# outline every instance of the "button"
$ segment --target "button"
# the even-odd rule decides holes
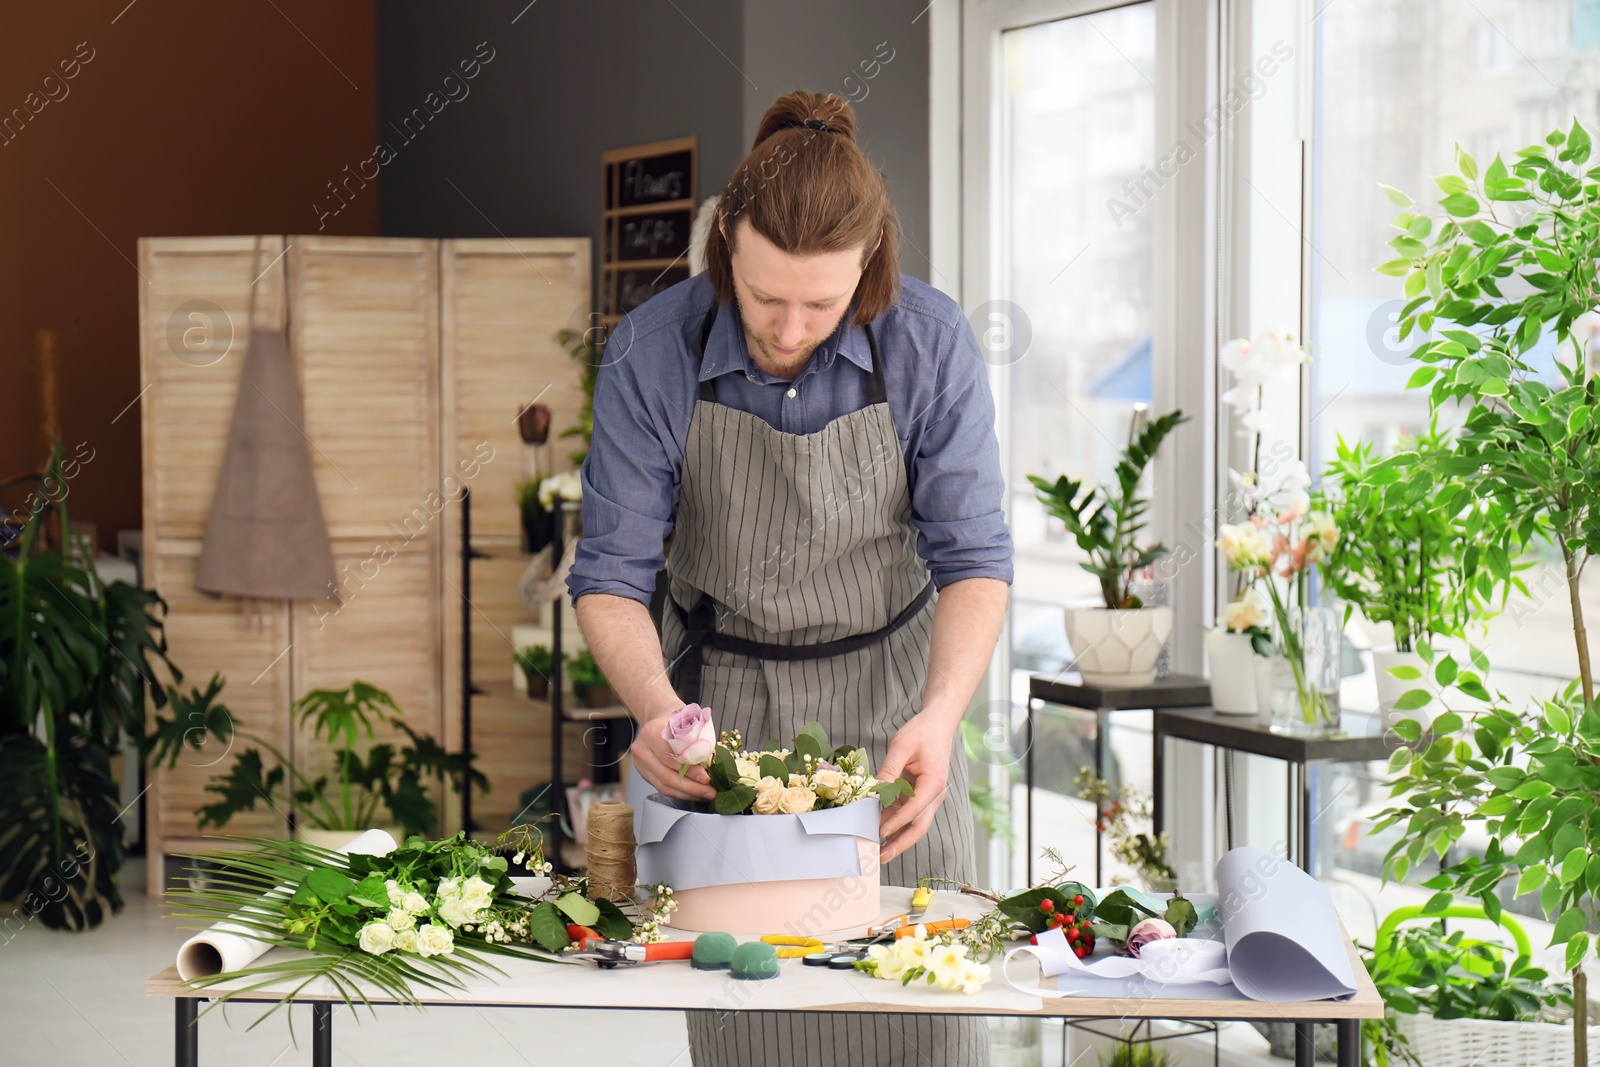
[[[791,387],[787,392],[787,397],[791,398],[795,398],[797,395],[797,390]]]

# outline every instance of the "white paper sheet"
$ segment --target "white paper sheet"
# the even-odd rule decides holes
[[[239,970],[248,966],[272,947],[254,937],[250,928],[225,920],[186,940],[178,950],[176,962],[179,978],[186,980]],[[388,832],[380,829],[369,829],[337,851],[349,854],[384,855],[395,849],[397,843]]]
[[[1204,937],[1175,938],[1146,943],[1139,958],[1112,956],[1089,961],[1078,960],[1059,928],[1037,936],[1037,945],[1008,950],[1002,965],[1002,976],[1018,991],[1045,998],[1078,995],[1146,997],[1175,986],[1184,997],[1240,996],[1262,1002],[1346,999],[1356,993],[1356,983],[1330,891],[1297,867],[1261,849],[1244,846],[1230,851],[1218,862],[1216,917],[1196,931],[1216,930],[1221,940]],[[1020,984],[1008,973],[1011,960],[1020,955],[1035,957],[1045,978],[1056,978],[1057,988]]]

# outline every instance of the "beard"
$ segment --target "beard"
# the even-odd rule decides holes
[[[819,346],[837,330],[840,323],[848,312],[848,307],[819,339],[803,341],[793,353],[786,354],[778,351],[775,340],[761,335],[750,327],[741,307],[740,317],[747,340],[747,348],[752,341],[756,350],[751,352],[753,359],[759,351],[759,363],[779,376],[792,377],[804,366]]]

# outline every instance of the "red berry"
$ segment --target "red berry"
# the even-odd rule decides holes
[[[1031,935],[1029,939],[1029,944],[1036,946],[1038,943],[1037,939],[1037,935]]]
[[[1081,906],[1085,900],[1084,895],[1078,894],[1073,897],[1073,902],[1075,906]]]
[[[1081,935],[1079,930],[1076,928],[1069,928],[1067,931],[1065,936],[1068,941],[1075,941],[1079,939]]]
[[[1081,945],[1074,947],[1074,953],[1077,958],[1081,960],[1081,959],[1085,958],[1088,953],[1084,946]]]
[[[1038,905],[1040,911],[1047,913],[1053,911],[1055,906],[1052,900],[1048,898],[1043,898]]]

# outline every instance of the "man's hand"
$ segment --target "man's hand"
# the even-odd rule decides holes
[[[940,805],[946,796],[954,728],[948,717],[939,717],[925,711],[915,716],[897,731],[891,740],[886,758],[875,774],[880,780],[890,781],[903,776],[911,781],[915,796],[901,798],[883,810],[880,821],[880,863],[885,863],[910,848],[926,834]]]
[[[644,779],[665,795],[684,800],[709,801],[717,794],[709,783],[708,773],[704,767],[695,766],[680,778],[680,765],[672,755],[665,739],[665,733],[670,713],[657,716],[641,723],[636,737],[630,749],[633,765]]]

